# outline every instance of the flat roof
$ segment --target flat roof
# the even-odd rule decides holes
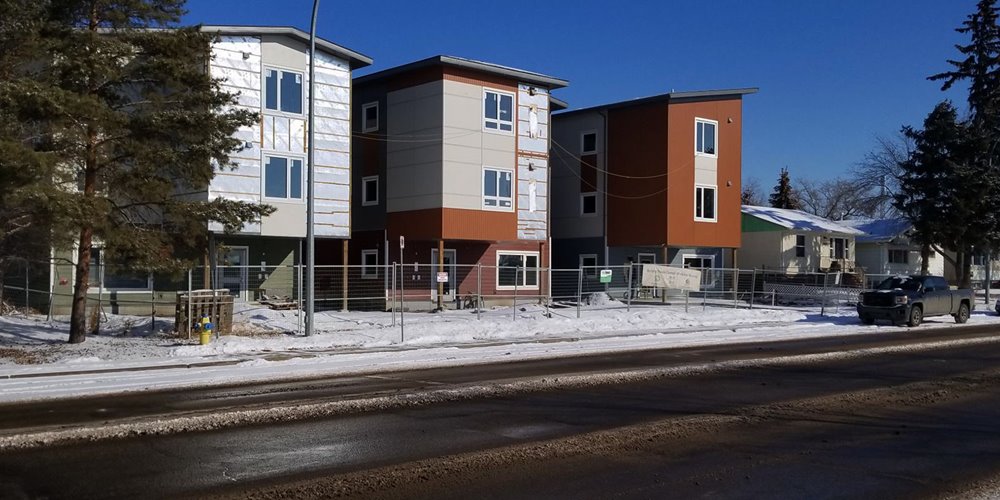
[[[309,34],[296,28],[288,26],[248,26],[226,25],[202,25],[201,31],[230,36],[279,35],[296,39],[307,44],[311,41]],[[372,58],[317,36],[316,41],[316,49],[341,58],[347,59],[352,70],[371,65],[373,62]]]
[[[661,101],[693,101],[718,99],[757,93],[760,89],[756,87],[710,90],[671,92],[599,105],[573,110],[564,111],[557,114],[560,116],[576,113],[624,107]]]
[[[355,78],[355,84],[362,84],[386,78],[407,72],[428,67],[439,66],[450,66],[464,68],[507,77],[521,82],[533,84],[551,89],[561,88],[568,86],[568,81],[539,73],[491,63],[453,56],[443,55],[437,55],[425,59],[398,66]]]

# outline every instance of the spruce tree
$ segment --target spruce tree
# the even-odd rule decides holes
[[[19,35],[21,54],[2,83],[0,107],[21,123],[34,124],[39,132],[29,141],[15,141],[21,148],[13,163],[46,167],[41,191],[45,191],[47,226],[55,239],[70,235],[76,248],[75,277],[69,343],[85,341],[86,295],[91,277],[90,261],[95,244],[100,244],[105,260],[124,263],[127,268],[145,271],[169,271],[186,266],[207,247],[208,223],[215,220],[231,231],[270,212],[271,208],[253,203],[219,199],[208,201],[207,188],[217,169],[233,166],[227,155],[243,145],[233,135],[239,127],[254,124],[257,114],[232,108],[236,96],[224,92],[206,70],[212,37],[196,27],[176,27],[184,11],[183,0],[53,0],[43,4],[42,22],[26,25]]]
[[[769,198],[769,202],[773,208],[792,209],[798,209],[802,208],[792,187],[790,178],[787,167],[781,169],[778,182]]]

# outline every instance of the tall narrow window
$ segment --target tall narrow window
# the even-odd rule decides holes
[[[294,114],[301,114],[303,102],[303,77],[301,73],[290,71],[266,68],[264,77],[265,109]]]
[[[795,252],[795,257],[806,257],[806,239],[805,235],[796,235]]]
[[[379,177],[376,176],[363,177],[362,188],[362,205],[365,206],[379,205]]]
[[[512,171],[490,168],[484,168],[483,173],[483,208],[496,209],[506,210],[512,208]]]
[[[704,221],[716,221],[716,186],[696,186],[695,199],[695,220]]]
[[[372,102],[363,105],[362,112],[362,124],[363,132],[371,132],[379,130],[379,102]]]
[[[581,135],[581,154],[594,154],[597,150],[597,134],[594,132],[586,132]]]
[[[378,249],[372,249],[370,250],[362,250],[362,269],[361,274],[363,278],[374,278],[378,276]]]
[[[513,94],[489,90],[484,90],[484,129],[505,132],[513,132],[514,99]]]
[[[597,197],[596,193],[581,193],[581,215],[596,215],[596,203]]]
[[[717,122],[703,119],[696,119],[696,154],[715,156],[717,153]]]

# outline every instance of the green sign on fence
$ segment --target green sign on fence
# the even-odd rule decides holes
[[[610,283],[612,280],[612,269],[602,269],[600,272],[600,283]]]

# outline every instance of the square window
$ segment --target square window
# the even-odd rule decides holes
[[[266,109],[293,114],[302,114],[303,102],[303,75],[297,72],[266,68],[264,72],[264,103]]]
[[[484,90],[484,130],[491,130],[505,132],[513,132],[514,108],[514,98],[513,94],[489,90]]]
[[[272,156],[266,156],[264,170],[264,197],[276,199],[302,199],[303,169],[303,163],[301,159]]]
[[[595,278],[597,275],[597,256],[593,254],[579,255],[580,265],[585,277],[590,278]]]
[[[373,103],[368,103],[363,106],[362,117],[362,124],[363,132],[371,132],[379,130],[379,102],[371,102]]]
[[[696,119],[696,153],[699,154],[715,156],[717,151],[716,147],[717,139],[717,122],[701,119]]]
[[[695,201],[695,219],[702,221],[716,221],[716,187],[712,186],[696,186]]]
[[[591,154],[596,152],[597,134],[593,132],[582,133],[581,140],[581,154]]]
[[[535,252],[507,252],[497,251],[497,289],[506,289],[511,290],[517,288],[537,289],[539,281],[539,254]]]
[[[597,198],[596,193],[582,193],[581,196],[581,215],[591,215],[596,214],[596,200]]]
[[[483,173],[483,207],[495,209],[512,209],[513,192],[512,171],[489,168],[484,168]]]
[[[363,178],[362,206],[367,206],[378,205],[379,201],[379,176],[370,176]]]

